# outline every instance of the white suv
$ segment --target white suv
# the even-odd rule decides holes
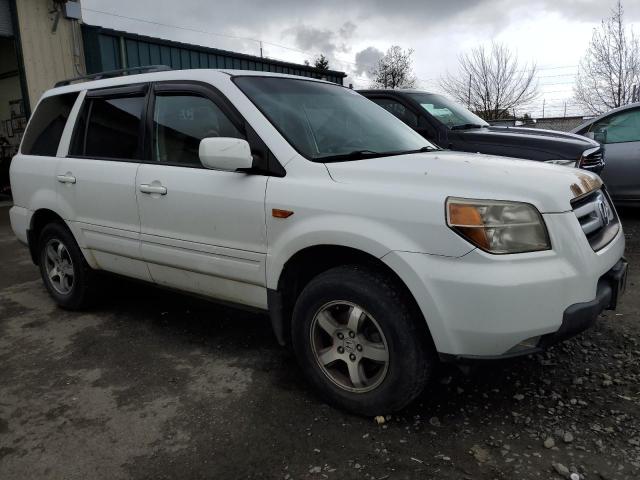
[[[361,414],[378,414],[402,408],[422,391],[437,359],[500,358],[533,353],[588,328],[603,309],[614,308],[625,281],[624,238],[619,219],[597,174],[536,162],[438,150],[387,111],[349,89],[326,82],[291,76],[239,71],[185,70],[148,73],[65,85],[48,91],[38,104],[10,172],[15,205],[10,212],[13,232],[28,245],[50,295],[63,308],[80,309],[98,294],[95,271],[102,270],[269,312],[278,341],[292,344],[303,371],[317,390],[332,403]]]

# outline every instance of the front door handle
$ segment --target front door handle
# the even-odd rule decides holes
[[[76,177],[74,176],[69,172],[65,173],[67,174],[61,175],[57,175],[57,179],[60,183],[75,184],[76,182]]]
[[[140,184],[139,187],[140,192],[149,194],[153,194],[166,195],[167,193],[167,188],[159,184]]]

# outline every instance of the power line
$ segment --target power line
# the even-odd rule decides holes
[[[164,23],[115,13],[84,7],[82,7],[83,10],[114,17],[141,22],[148,24],[181,30],[208,35],[232,39],[254,42],[259,45],[264,44],[287,50],[305,54],[306,55],[316,55],[321,52],[315,52],[307,51],[293,47],[272,42],[250,37],[226,34],[184,26],[168,24]],[[337,58],[335,59],[343,61]]]
[[[242,40],[256,43],[257,45],[264,44],[274,47],[294,52],[312,56],[318,55],[323,52],[305,50],[298,48],[252,37],[219,33],[207,30],[165,23],[116,13],[107,11],[84,7],[81,9],[94,13],[135,21],[152,25],[208,35],[237,40]],[[557,65],[553,66],[534,67],[536,71],[556,70],[560,69],[575,68],[579,65]],[[376,65],[358,63],[338,57],[334,53],[333,57],[340,62],[360,67],[367,67],[371,68]],[[557,75],[541,75],[536,78],[546,78],[570,76],[576,74],[561,74]],[[431,77],[433,78],[417,78],[417,80],[424,82],[438,82],[439,78]],[[531,72],[534,68],[518,71],[518,73]],[[353,75],[352,78],[358,78]]]
[[[226,38],[254,42],[260,46],[264,44],[310,56],[316,56],[323,52],[305,50],[294,47],[256,38],[226,34],[190,27],[168,24],[136,17],[129,16],[85,7],[81,9],[91,12],[144,23],[159,26],[208,35],[216,36]],[[350,64],[356,66],[360,66],[373,67],[373,65],[365,65],[350,61],[339,57],[334,54],[334,59],[340,62]]]
[[[111,12],[88,8],[83,6],[82,9],[83,10],[115,17],[120,18],[137,21],[144,23],[171,28],[205,34],[240,40],[247,40],[259,43],[261,40],[252,38],[219,33],[187,27],[169,24],[123,15]]]

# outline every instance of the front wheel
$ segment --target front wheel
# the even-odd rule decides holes
[[[358,414],[377,415],[399,410],[412,401],[426,386],[435,361],[435,356],[424,319],[416,313],[406,293],[387,275],[362,266],[342,266],[330,270],[314,278],[301,293],[294,308],[292,335],[294,350],[305,373],[313,385],[330,403]]]
[[[72,234],[65,226],[58,223],[53,223],[44,227],[40,235],[38,243],[40,272],[45,286],[58,305],[64,308],[74,310],[83,308],[89,305],[93,298],[94,273],[88,265]]]

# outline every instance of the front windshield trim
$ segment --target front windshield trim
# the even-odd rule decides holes
[[[315,163],[330,163],[338,161],[355,161],[358,159],[350,160],[325,160],[326,155],[318,157],[311,156],[304,152],[290,140],[288,136],[270,117],[266,112],[251,96],[247,95],[244,91],[236,82],[237,79],[248,78],[255,78],[276,79],[289,80],[312,83],[317,83],[342,88],[359,95],[355,90],[350,89],[346,86],[335,83],[317,79],[303,77],[279,75],[245,75],[231,75],[231,80],[241,93],[256,107],[269,123],[278,132],[291,148],[304,158]],[[425,144],[423,148],[438,150],[436,146],[423,137]],[[382,153],[364,157],[363,159],[374,158],[393,155],[383,151]],[[413,153],[421,150],[414,150],[395,154],[409,153]],[[404,125],[399,119],[398,121]]]

